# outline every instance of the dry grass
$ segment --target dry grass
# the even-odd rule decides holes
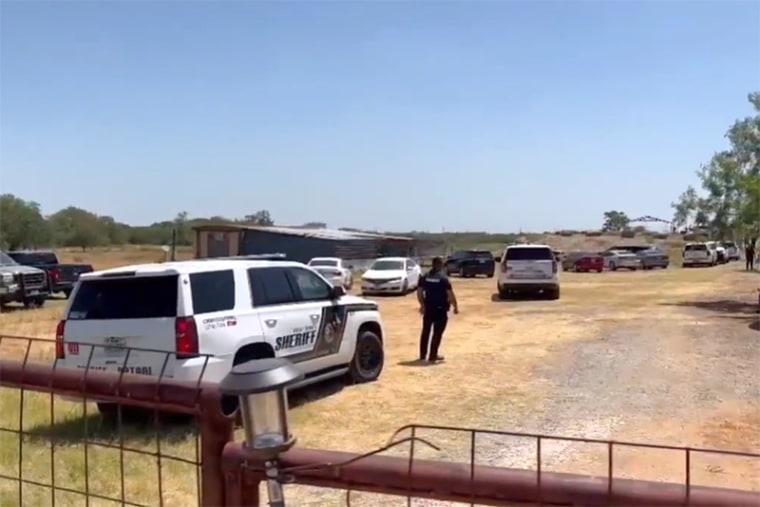
[[[604,325],[647,317],[646,326],[654,314],[659,319],[681,319],[676,304],[712,294],[735,291],[743,299],[752,298],[758,279],[737,271],[736,264],[715,269],[589,274],[563,273],[562,299],[558,302],[492,302],[495,280],[470,279],[454,281],[462,313],[451,318],[442,351],[450,360],[432,367],[411,367],[404,364],[417,356],[419,321],[414,297],[378,299],[387,332],[386,370],[379,382],[342,389],[335,385],[305,394],[315,399],[292,410],[293,425],[301,445],[360,452],[384,444],[392,432],[402,424],[413,423],[501,429],[508,415],[537,411],[546,395],[545,386],[533,377],[532,369],[559,344],[589,339]],[[663,428],[684,426],[680,422],[652,421],[653,434],[645,430],[628,432],[639,440],[677,441],[681,443],[760,450],[760,442],[750,439],[760,431],[757,409],[738,401],[695,419],[687,432],[667,432]],[[25,394],[23,429],[53,432],[67,443],[56,447],[56,484],[83,490],[82,404],[56,401],[51,428],[50,396]],[[0,317],[0,333],[50,338],[60,317],[62,302],[51,302],[42,310],[5,312]],[[126,500],[152,505],[157,504],[156,463],[155,458],[125,455]],[[120,496],[119,453],[89,446],[90,488]],[[164,505],[191,506],[195,500],[195,481],[189,464],[163,463]],[[68,251],[63,259],[93,263],[97,269],[127,263],[155,261],[158,251],[135,248],[127,252],[105,251],[96,254]],[[50,445],[43,439],[28,438],[23,441],[24,476],[50,483]],[[18,472],[19,438],[3,432],[0,442],[0,474],[15,476]],[[0,428],[19,428],[19,392],[3,388],[0,394]],[[162,441],[161,452],[193,459],[196,441],[176,430]],[[132,446],[155,451],[156,445],[153,429],[132,429],[127,437]],[[16,482],[0,479],[0,506],[18,505]],[[25,505],[51,504],[48,490],[30,487],[24,490]],[[114,439],[95,416],[86,420],[100,439]],[[3,357],[23,353],[22,345],[5,340],[0,347]],[[38,360],[52,357],[51,349],[43,344],[33,348],[30,356]],[[82,505],[82,497],[60,494],[55,505]],[[642,468],[642,461],[634,457],[621,459],[618,465],[633,469]],[[323,498],[313,505],[336,505]],[[598,458],[589,452],[588,465]],[[87,405],[88,414],[94,413],[94,406]],[[90,505],[111,505],[94,501]]]

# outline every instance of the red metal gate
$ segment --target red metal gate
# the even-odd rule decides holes
[[[55,504],[58,493],[77,494],[86,499],[79,504],[88,504],[92,497],[128,505],[189,505],[187,499],[174,500],[176,486],[164,485],[163,464],[178,459],[169,455],[161,421],[164,412],[182,413],[196,418],[198,431],[194,459],[184,459],[197,470],[197,476],[186,475],[186,486],[197,491],[197,504],[205,506],[260,506],[259,484],[263,477],[263,466],[247,458],[242,444],[233,440],[234,420],[221,414],[221,396],[214,385],[97,371],[55,369],[55,363],[28,362],[30,347],[38,341],[29,339],[24,360],[0,359],[0,384],[3,396],[19,396],[18,424],[0,426],[5,447],[13,438],[19,445],[17,473],[10,473],[11,464],[0,461],[0,480],[6,484],[0,494],[17,505]],[[698,453],[740,457],[760,461],[760,454],[686,448],[458,428],[412,425],[399,430],[388,446],[363,455],[330,451],[295,448],[280,456],[280,479],[288,483],[356,491],[484,505],[538,504],[543,505],[760,506],[760,493],[692,485],[692,458]],[[100,423],[87,414],[87,404],[83,404],[84,417],[72,423],[81,425],[82,435],[75,441],[85,447],[84,486],[78,489],[56,481],[57,453],[64,452],[71,440],[55,428],[43,434],[25,424],[25,406],[34,395],[37,403],[49,403],[50,420],[54,420],[54,401],[59,395],[118,403],[124,410],[135,406],[152,412],[150,438],[155,440],[155,450],[148,452],[133,441],[141,439],[118,417],[116,434],[106,442],[94,436]],[[681,453],[683,480],[680,484],[614,478],[616,450],[631,446]],[[603,478],[546,471],[541,456],[547,441],[596,443],[607,448],[607,474]],[[481,466],[475,463],[475,440],[482,435],[510,436],[533,439],[536,449],[534,470]],[[435,445],[423,437],[428,429],[464,434],[470,442],[469,461],[456,463],[418,458],[419,445]],[[108,448],[118,452],[121,463],[120,492],[95,493],[95,481],[86,479],[96,472],[88,468],[87,446]],[[158,496],[149,500],[127,497],[124,484],[130,480],[123,464],[125,454],[140,453],[158,462],[156,484],[143,484],[143,488],[158,487]],[[25,476],[24,447],[41,438],[45,439],[44,452],[50,455],[50,482]],[[25,493],[32,486],[50,490],[50,500],[41,502]],[[402,444],[410,446],[407,457],[379,455]],[[19,339],[14,337],[0,337],[0,342]],[[7,484],[17,484],[15,493]]]

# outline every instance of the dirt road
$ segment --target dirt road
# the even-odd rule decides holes
[[[414,297],[378,299],[387,328],[387,369],[379,383],[347,388],[293,410],[297,429],[305,445],[364,450],[381,444],[395,428],[408,423],[455,426],[676,445],[760,451],[760,334],[756,329],[756,290],[760,277],[738,271],[734,264],[712,269],[563,275],[563,297],[559,302],[541,301],[494,302],[491,298],[496,283],[492,280],[453,280],[463,313],[452,317],[443,348],[445,364],[424,367],[406,366],[416,355],[419,326]],[[616,476],[683,481],[683,453],[621,449],[615,451]],[[746,460],[696,455],[692,464],[693,483],[760,489],[760,467]],[[543,469],[606,475],[606,454],[600,445],[552,443],[543,444]],[[476,459],[477,463],[535,469],[535,441],[478,435]],[[469,461],[469,435],[429,430],[418,433],[443,448],[439,451],[416,448],[418,457]],[[312,505],[341,505],[338,493],[292,487],[292,494]],[[405,501],[353,493],[352,505],[405,505]],[[415,505],[440,505],[419,501]],[[393,453],[405,455],[407,448]]]

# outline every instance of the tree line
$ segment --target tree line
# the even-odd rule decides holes
[[[154,223],[147,226],[134,226],[117,221],[111,216],[99,215],[81,208],[70,206],[48,216],[42,214],[39,203],[23,199],[12,194],[2,194],[0,198],[0,247],[8,250],[53,247],[79,247],[85,249],[98,246],[131,244],[138,245],[170,245],[174,236],[177,245],[191,245],[193,241],[192,226],[211,223],[243,223],[251,225],[273,225],[273,221],[268,210],[261,210],[238,219],[230,219],[218,216],[206,218],[190,218],[188,213],[184,211],[177,214],[174,219]]]
[[[714,238],[743,240],[760,237],[760,92],[748,94],[748,100],[753,109],[753,115],[737,120],[728,130],[726,136],[731,144],[729,149],[715,153],[711,160],[700,167],[697,173],[699,189],[690,184],[672,205],[674,212],[673,224],[677,227],[698,228],[707,230]]]

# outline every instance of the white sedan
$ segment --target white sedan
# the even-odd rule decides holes
[[[348,290],[352,289],[353,279],[352,266],[345,264],[342,258],[326,257],[314,257],[307,264],[318,272],[335,286],[341,286]]]
[[[383,257],[375,260],[369,267],[362,276],[362,294],[405,294],[417,288],[421,274],[421,267],[412,259],[404,257]]]

